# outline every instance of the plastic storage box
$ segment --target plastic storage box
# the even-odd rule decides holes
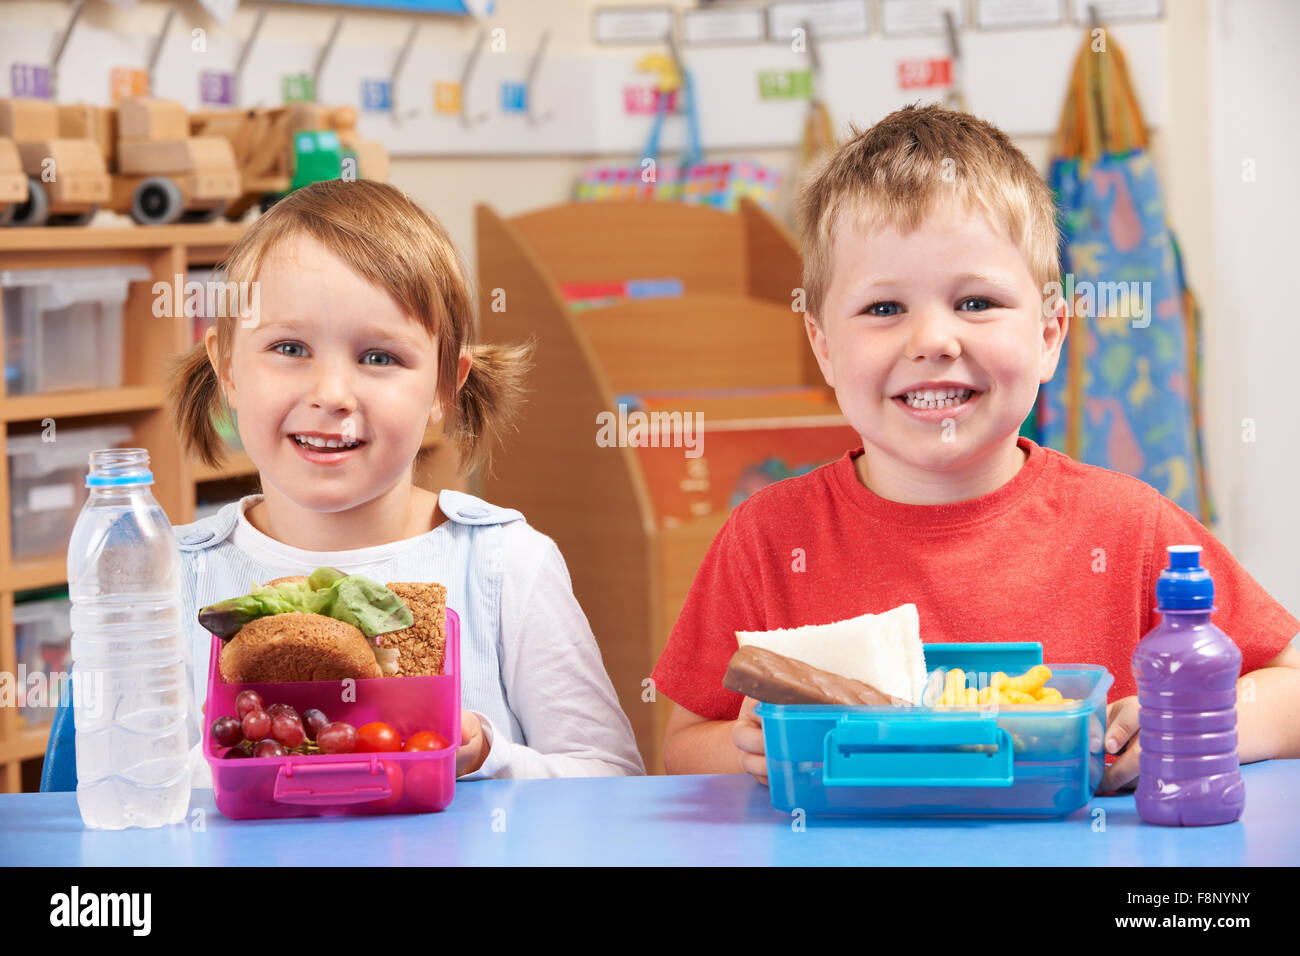
[[[133,431],[126,425],[116,425],[92,428],[58,429],[52,442],[43,441],[41,434],[10,436],[6,445],[9,458],[12,554],[15,559],[66,552],[73,527],[88,493],[84,483],[89,467],[89,456],[92,451],[123,445],[131,440]]]
[[[453,799],[455,780],[455,757],[460,741],[459,617],[448,607],[443,675],[357,679],[353,701],[344,701],[343,681],[234,684],[219,680],[220,639],[213,635],[203,736],[204,755],[211,768],[216,806],[227,818],[244,819],[353,814],[425,812],[443,810]],[[332,720],[346,721],[356,727],[378,720],[391,724],[405,741],[414,732],[435,730],[452,743],[442,750],[413,752],[294,755],[280,757],[224,759],[225,749],[213,742],[210,725],[221,716],[235,716],[235,697],[244,689],[256,690],[267,706],[282,701],[300,711],[316,706]]]
[[[762,720],[772,806],[789,812],[799,808],[809,815],[902,816],[1065,816],[1088,804],[1104,772],[1103,743],[1107,694],[1114,678],[1104,667],[1082,664],[1054,664],[1048,684],[1078,703],[1059,706],[1023,705],[965,708],[757,704],[755,712]],[[925,645],[927,669],[960,667],[969,674],[1020,673],[1043,661],[1041,643],[956,643]]]
[[[76,269],[10,270],[0,272],[0,286],[3,290],[5,376],[6,392],[10,395],[69,389],[115,388],[121,385],[123,372],[123,311],[130,281],[148,280],[152,274],[142,266]]]
[[[17,683],[24,702],[19,708],[19,716],[29,727],[53,720],[59,697],[71,668],[70,642],[71,638],[70,602],[66,596],[15,603],[13,613],[15,632],[16,660],[23,673]],[[40,706],[28,693],[35,689],[30,676],[38,672],[44,674],[45,706]]]

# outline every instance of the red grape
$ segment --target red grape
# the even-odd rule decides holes
[[[291,749],[300,745],[305,737],[305,731],[299,718],[295,715],[291,716],[281,713],[273,718],[271,724],[271,736],[286,747]]]
[[[315,741],[318,737],[321,730],[330,723],[328,718],[321,710],[314,708],[309,708],[302,713],[301,718],[307,736]]]
[[[217,719],[213,724],[211,730],[213,739],[219,746],[230,747],[239,743],[243,738],[240,721],[232,717],[227,716]]]
[[[333,722],[324,727],[319,733],[317,742],[322,752],[328,754],[344,754],[351,753],[355,750],[357,742],[357,731],[352,725],[342,722]]]
[[[270,739],[265,739],[258,742],[254,750],[254,757],[280,757],[287,756],[289,752],[279,743]]]
[[[281,715],[285,715],[297,718],[299,713],[290,705],[283,703],[276,703],[267,708],[267,713],[273,718]]]
[[[222,759],[236,759],[247,758],[251,755],[240,746],[235,746],[226,751]]]
[[[257,692],[252,690],[243,690],[236,696],[235,704],[237,717],[241,720],[251,711],[264,709],[263,700]]]
[[[249,712],[244,716],[241,727],[243,736],[250,741],[259,741],[266,737],[271,730],[272,718],[265,711],[258,709]]]

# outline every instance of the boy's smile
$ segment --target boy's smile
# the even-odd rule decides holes
[[[1044,320],[1042,295],[1017,244],[994,229],[983,216],[942,200],[926,215],[916,230],[904,234],[888,225],[865,232],[846,215],[834,238],[832,272],[819,324],[808,316],[807,329],[817,360],[848,421],[862,439],[865,452],[856,462],[860,480],[879,496],[906,503],[933,504],[965,500],[991,492],[1013,477],[1025,460],[1016,443],[1019,428],[1034,406],[1039,384],[1052,378],[1068,323],[1062,309]]]

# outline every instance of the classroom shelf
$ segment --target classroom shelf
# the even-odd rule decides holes
[[[94,415],[115,412],[161,409],[163,404],[163,389],[159,386],[139,385],[115,388],[42,393],[0,398],[0,418],[7,422],[17,422],[53,418]]]
[[[8,444],[10,436],[39,430],[46,419],[54,419],[58,428],[125,423],[132,431],[131,444],[148,449],[155,481],[152,491],[174,526],[193,522],[201,483],[210,494],[219,482],[232,482],[225,494],[233,495],[256,480],[256,470],[244,452],[232,452],[215,468],[200,465],[184,454],[164,403],[164,370],[167,359],[191,347],[194,320],[184,315],[156,317],[153,312],[155,282],[173,283],[191,268],[218,264],[247,226],[221,223],[147,227],[0,229],[0,270],[64,268],[116,265],[145,265],[151,277],[130,284],[123,314],[123,364],[121,388],[0,396],[0,673],[16,674],[16,654],[13,615],[14,593],[63,584],[66,580],[66,552],[16,560],[11,553]],[[50,726],[25,728],[15,707],[0,707],[0,793],[20,788],[22,761],[43,756]],[[430,429],[414,480],[427,489],[462,488],[456,451],[438,429]],[[0,367],[4,358],[4,342],[0,337]]]
[[[98,253],[126,250],[147,250],[171,247],[180,247],[224,251],[242,235],[246,228],[244,224],[215,223],[200,225],[182,225],[150,227],[127,226],[117,227],[48,227],[0,230],[0,253],[53,252],[60,255],[86,251]]]
[[[16,592],[37,589],[61,584],[66,581],[66,553],[13,560],[3,588]]]
[[[50,721],[30,727],[24,726],[18,733],[15,741],[11,743],[0,743],[0,763],[16,762],[44,755],[51,727]]]
[[[198,461],[192,463],[194,482],[203,482],[226,479],[233,477],[242,477],[254,475],[257,470],[245,452],[239,451],[230,451],[227,456],[223,465],[212,467]]]

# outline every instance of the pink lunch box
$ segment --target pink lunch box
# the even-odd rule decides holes
[[[211,768],[217,808],[230,819],[245,819],[354,814],[431,812],[446,809],[454,796],[456,751],[460,743],[459,617],[449,607],[446,612],[446,646],[443,675],[355,680],[351,700],[345,700],[343,681],[235,684],[222,682],[219,675],[220,637],[212,636],[206,710],[203,720],[203,753]],[[245,688],[257,691],[267,706],[282,701],[300,712],[315,706],[333,721],[345,721],[358,728],[375,720],[391,724],[405,742],[411,733],[434,730],[452,743],[437,751],[298,755],[283,757],[224,759],[226,749],[213,742],[210,726],[220,716],[235,716],[235,697]]]

